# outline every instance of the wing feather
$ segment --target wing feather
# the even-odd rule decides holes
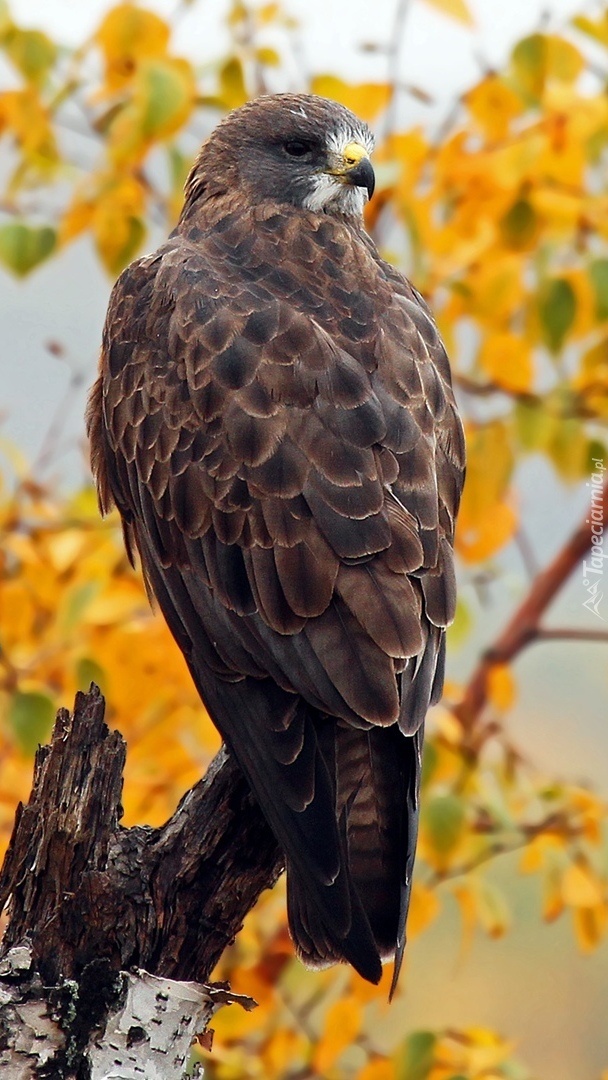
[[[263,212],[233,205],[192,232],[196,244],[179,231],[159,252],[128,267],[114,288],[106,322],[99,379],[91,396],[88,415],[93,465],[104,511],[115,501],[122,515],[127,543],[139,549],[145,574],[212,716],[245,772],[287,856],[289,918],[301,955],[315,965],[346,959],[373,982],[380,977],[380,958],[396,952],[396,972],[401,962],[416,830],[422,724],[429,704],[442,692],[445,627],[453,617],[455,590],[451,544],[462,479],[464,448],[442,345],[424,302],[398,273],[383,263],[365,234],[325,215],[302,216],[295,208]]]

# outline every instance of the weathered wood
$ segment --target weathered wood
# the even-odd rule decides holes
[[[222,748],[203,779],[185,795],[171,819],[161,828],[138,826],[126,830],[119,824],[125,745],[119,733],[110,731],[104,721],[104,699],[94,685],[88,694],[77,694],[73,715],[59,711],[50,744],[36,753],[33,789],[28,805],[18,808],[13,834],[0,877],[0,910],[8,902],[9,919],[0,955],[14,958],[24,946],[30,959],[26,980],[41,979],[46,987],[62,987],[71,979],[77,986],[70,1008],[72,1038],[85,980],[87,987],[88,1030],[118,1002],[117,973],[137,968],[172,980],[206,982],[226,946],[232,941],[261,891],[273,885],[282,869],[282,857],[275,840],[234,761]],[[12,988],[20,979],[12,968],[5,977]],[[7,1000],[0,987],[0,1008]],[[63,1071],[54,1075],[80,1075]]]

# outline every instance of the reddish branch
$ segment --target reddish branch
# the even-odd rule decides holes
[[[586,516],[564,546],[546,569],[537,574],[527,595],[491,648],[484,653],[465,690],[464,697],[454,710],[464,727],[469,730],[473,728],[487,702],[489,676],[494,667],[510,663],[526,646],[535,641],[557,636],[541,627],[540,620],[575,568],[580,562],[591,546],[591,531],[587,511]],[[608,526],[608,481],[602,489],[602,526]],[[574,638],[582,636],[574,629],[568,636]],[[565,638],[565,632],[560,629],[558,637]]]

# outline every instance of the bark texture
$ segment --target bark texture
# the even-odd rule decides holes
[[[185,795],[172,818],[160,829],[142,826],[126,829],[119,825],[125,745],[119,733],[110,731],[104,721],[104,699],[94,685],[88,694],[78,694],[73,714],[59,710],[50,745],[37,751],[31,800],[18,809],[13,834],[0,877],[0,910],[7,903],[9,915],[0,961],[0,1078],[36,1078],[154,1076],[146,1007],[159,1008],[158,988],[150,989],[149,975],[191,986],[172,992],[177,1017],[188,1015],[192,1025],[182,1024],[180,1047],[207,1020],[218,1003],[203,986],[217,962],[262,890],[273,885],[282,869],[282,855],[237,766],[224,749],[216,756],[205,778]],[[136,1052],[133,1031],[128,1049],[136,1064],[145,1055],[146,1069],[129,1072],[126,1063],[110,1072],[94,1064],[90,1050],[98,1043],[121,1059],[130,1028],[143,1030],[141,1053]],[[166,1055],[163,1076],[179,1076],[182,1072],[168,1071],[169,1058],[179,1068],[180,1053],[168,1040],[157,1052]],[[132,1017],[141,1013],[140,1021],[127,1023],[122,1050],[116,1032],[125,1028],[124,1010]]]

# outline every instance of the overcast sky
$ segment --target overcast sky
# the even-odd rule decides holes
[[[68,380],[68,369],[45,351],[43,343],[52,337],[62,342],[86,383],[91,381],[110,284],[85,241],[72,246],[21,283],[0,272],[3,287],[0,296],[0,352],[3,373],[0,411],[5,419],[4,432],[32,456],[39,450],[52,409],[61,398]],[[401,47],[401,76],[404,81],[419,86],[432,95],[437,104],[432,109],[408,97],[402,101],[402,124],[438,120],[451,100],[477,78],[482,63],[502,63],[515,39],[538,26],[547,11],[550,25],[558,26],[583,6],[580,0],[468,0],[476,22],[472,30],[439,14],[423,0],[410,0]],[[300,62],[311,72],[333,71],[352,81],[381,80],[386,76],[386,54],[361,51],[361,44],[371,42],[385,49],[392,42],[397,0],[284,0],[283,7],[299,21]],[[228,43],[223,25],[230,0],[202,0],[189,6],[173,0],[146,0],[147,5],[167,17],[178,10],[174,47],[199,63],[217,56]],[[44,28],[55,38],[71,45],[82,42],[95,28],[103,12],[112,6],[105,0],[12,0],[11,9],[18,23]],[[75,400],[65,430],[66,438],[81,436],[83,391]],[[63,474],[75,479],[79,469],[77,455],[71,454],[62,463]],[[597,8],[595,0],[588,0],[586,10]],[[294,90],[298,67],[294,65]]]
[[[404,31],[402,78],[421,86],[444,101],[463,90],[478,75],[480,61],[500,65],[514,40],[538,26],[545,15],[550,25],[558,26],[576,12],[599,10],[600,0],[467,0],[476,24],[472,30],[442,15],[423,0],[410,0]],[[299,22],[304,64],[313,72],[333,71],[350,80],[382,79],[386,73],[382,54],[362,53],[360,46],[365,42],[385,47],[392,42],[397,0],[283,0],[282,8]],[[177,12],[174,47],[198,63],[214,58],[227,41],[224,23],[230,0],[204,0],[190,5],[174,0],[146,0],[145,5],[170,19]],[[80,43],[96,26],[102,13],[110,7],[108,0],[8,0],[19,21],[46,28],[54,36],[69,44]]]

